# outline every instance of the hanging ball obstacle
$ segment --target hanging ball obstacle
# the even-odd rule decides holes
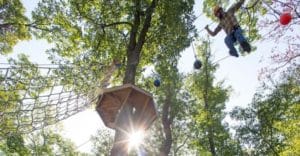
[[[292,18],[291,13],[289,12],[284,12],[286,13],[282,13],[280,16],[280,22],[282,25],[286,25],[290,23]]]
[[[196,69],[200,69],[202,66],[202,64],[200,60],[196,60],[194,63],[194,68]]]
[[[160,85],[160,80],[158,79],[157,78],[154,82],[154,86],[157,87],[161,86]]]
[[[116,60],[113,60],[114,65],[118,68],[119,68],[123,65],[122,64],[119,60],[115,59]]]
[[[118,63],[114,65],[118,68],[119,68],[123,65],[120,63]]]

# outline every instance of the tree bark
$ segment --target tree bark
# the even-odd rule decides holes
[[[130,33],[130,40],[127,49],[127,64],[125,74],[125,76],[123,80],[123,84],[129,83],[134,84],[135,84],[135,80],[136,70],[140,60],[140,56],[143,45],[144,45],[147,33],[151,25],[152,15],[156,6],[157,2],[157,0],[153,0],[150,6],[146,11],[146,14],[145,21],[142,28],[140,33],[138,37],[138,30],[140,23],[141,14],[140,13],[140,6],[137,6],[137,9],[135,15],[134,23],[132,29]],[[139,0],[137,0],[136,4],[139,5]]]
[[[127,156],[128,154],[128,147],[127,145],[128,141],[128,137],[126,133],[130,133],[130,129],[131,127],[127,125],[130,125],[130,120],[132,116],[132,107],[128,104],[125,103],[122,110],[120,112],[118,116],[118,118],[116,122],[117,127],[115,131],[115,138],[112,150],[111,151],[111,156]]]
[[[163,106],[163,112],[162,119],[163,129],[165,136],[165,138],[162,145],[161,144],[160,152],[159,156],[167,156],[170,152],[170,151],[172,144],[172,137],[171,126],[172,120],[170,116],[170,109],[171,103],[170,99],[171,95],[170,90],[168,92],[169,94],[166,98],[165,102]]]
[[[145,42],[146,36],[151,24],[152,16],[157,3],[157,0],[153,0],[150,6],[148,8],[147,7],[145,20],[143,24],[139,34],[138,34],[140,26],[141,12],[140,0],[135,0],[136,9],[135,12],[134,16],[134,20],[130,33],[130,37],[129,42],[127,48],[127,62],[124,79],[123,80],[123,84],[125,84],[129,83],[134,85],[135,84],[135,80],[136,72],[140,59],[141,53],[142,48]],[[126,131],[129,132],[128,125],[130,125],[130,120],[127,118],[131,116],[132,108],[133,107],[126,107],[127,110],[121,110],[119,117],[122,118],[122,123],[124,124],[118,125],[117,124],[118,129],[115,130],[115,138],[113,147],[111,151],[111,156],[126,156],[128,155],[127,150],[127,143],[126,139],[127,139]]]

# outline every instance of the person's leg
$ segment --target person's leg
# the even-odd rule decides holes
[[[225,38],[225,42],[226,46],[230,49],[229,50],[230,55],[237,57],[239,56],[236,49],[235,50],[234,43],[234,37],[231,33],[229,36],[228,34]]]
[[[235,30],[234,33],[234,37],[237,39],[244,51],[247,51],[249,53],[251,51],[251,47],[249,43],[247,41],[243,35],[242,30],[243,29],[239,28]]]

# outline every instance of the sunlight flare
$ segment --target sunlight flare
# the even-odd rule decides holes
[[[136,148],[143,143],[143,138],[144,140],[145,135],[144,131],[140,130],[136,131],[132,131],[134,132],[130,133],[128,137],[129,137],[128,139],[129,143],[128,141],[128,146],[129,150],[133,148]]]

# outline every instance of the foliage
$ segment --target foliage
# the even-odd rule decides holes
[[[299,136],[299,123],[300,119],[299,112],[299,88],[299,79],[300,77],[298,68],[282,76],[282,78],[278,83],[271,79],[271,84],[264,83],[260,91],[256,93],[250,106],[246,108],[236,108],[231,114],[233,118],[240,122],[239,126],[236,127],[238,137],[245,147],[250,147],[250,152],[255,155],[287,155],[290,153],[294,154],[299,153]]]
[[[41,130],[43,131],[38,131],[29,134],[23,135],[16,133],[11,133],[6,139],[6,143],[5,140],[0,142],[0,151],[2,151],[4,155],[9,155],[7,156],[14,155],[26,156],[35,155],[45,155],[49,156],[60,155],[71,155],[69,156],[78,155],[85,155],[87,154],[77,152],[75,147],[73,143],[69,140],[64,138],[60,135],[51,131],[47,131]]]
[[[157,90],[156,93],[158,99],[157,102],[159,106],[159,110],[161,111],[161,117],[160,115],[162,126],[161,128],[163,136],[162,142],[159,149],[161,155],[169,155],[171,152],[174,156],[180,152],[180,146],[185,144],[185,141],[182,139],[187,137],[185,133],[180,131],[179,129],[183,128],[185,124],[184,123],[187,116],[186,111],[186,96],[185,98],[186,91],[182,90],[183,82],[182,84],[183,76],[178,72],[177,65],[180,51],[175,47],[169,47],[170,50],[166,50],[160,57],[157,61],[155,68],[158,73],[159,73],[162,84]]]
[[[135,0],[133,1],[91,1],[83,0],[77,1],[71,0],[67,1],[45,0],[39,4],[37,9],[33,12],[33,19],[40,22],[40,24],[34,33],[38,38],[44,38],[56,45],[54,48],[49,50],[50,58],[53,62],[68,61],[71,63],[81,62],[85,62],[84,65],[94,62],[107,66],[115,61],[122,62],[122,65],[117,75],[113,75],[114,83],[120,83],[123,77],[123,83],[130,83],[135,84],[135,80],[141,76],[141,70],[144,66],[153,64],[156,56],[167,51],[172,55],[172,51],[168,48],[176,49],[175,54],[187,47],[191,41],[193,34],[194,27],[192,22],[194,18],[192,10],[194,2],[193,0],[183,1],[179,0],[173,1],[146,0],[140,1]],[[97,74],[103,71],[98,70],[95,75],[90,76],[94,78],[99,79],[106,75]],[[118,134],[123,132],[117,131]],[[96,79],[96,83],[100,82]]]
[[[237,128],[236,139],[232,139],[227,123],[223,122],[225,115],[224,108],[230,92],[230,87],[224,87],[223,82],[215,82],[214,74],[217,69],[217,65],[212,63],[208,41],[203,41],[197,48],[203,62],[203,67],[200,71],[189,75],[185,82],[183,75],[179,73],[177,68],[180,52],[189,46],[195,34],[193,9],[194,1],[190,0],[183,1],[179,0],[140,0],[127,1],[123,0],[113,1],[85,0],[42,0],[32,15],[32,24],[24,14],[25,10],[19,0],[2,0],[0,4],[0,54],[8,54],[19,40],[30,39],[30,32],[40,39],[46,39],[56,45],[47,51],[53,64],[63,64],[52,75],[61,78],[56,82],[44,78],[36,66],[30,62],[26,56],[21,55],[18,61],[11,59],[10,63],[21,68],[12,69],[9,83],[0,86],[0,112],[14,110],[21,106],[17,105],[27,96],[34,98],[38,101],[38,95],[47,90],[48,86],[53,83],[63,84],[67,88],[75,88],[76,93],[89,93],[97,87],[106,87],[102,81],[112,77],[112,85],[123,83],[135,83],[149,91],[153,92],[157,102],[160,117],[151,129],[151,135],[143,146],[149,155],[184,155],[188,154],[205,155],[285,155],[300,154],[299,103],[299,70],[297,61],[299,55],[298,33],[291,33],[300,20],[298,2],[289,4],[294,10],[292,23],[287,27],[278,27],[278,18],[282,9],[278,4],[283,2],[270,0],[258,1],[249,1],[235,14],[251,42],[262,38],[258,31],[259,28],[271,29],[267,37],[279,44],[279,38],[287,41],[289,45],[285,53],[273,55],[274,62],[278,64],[291,64],[286,77],[278,84],[273,84],[274,89],[266,85],[255,95],[249,108],[236,108],[231,114],[234,119],[241,121]],[[16,118],[7,118],[0,113],[0,149],[8,155],[18,154],[23,155],[80,155],[71,142],[52,132],[37,132],[25,136],[17,133]],[[113,143],[111,133],[106,131],[100,131],[92,139],[95,147],[94,154],[108,154]],[[162,85],[157,89],[152,85],[153,77],[147,78],[143,77],[142,71],[153,64]],[[220,0],[203,0],[203,13],[214,21],[217,21],[212,15],[212,9]],[[5,73],[0,73],[0,84],[6,78]],[[227,8],[233,1],[222,2],[223,7]],[[25,84],[33,84],[37,86],[34,90]],[[28,116],[21,119],[25,123],[29,121]],[[262,14],[266,21],[258,21]],[[243,144],[247,153],[240,149]],[[120,63],[120,68],[113,67]]]
[[[40,94],[47,89],[47,88],[52,82],[52,80],[44,78],[42,74],[38,69],[36,65],[31,63],[26,55],[22,54],[18,56],[18,59],[9,59],[9,63],[12,67],[12,69],[7,69],[5,73],[0,72],[0,109],[3,113],[8,112],[12,113],[24,108],[27,105],[23,104],[22,106],[22,101],[27,98],[37,99]],[[29,120],[26,119],[30,118],[25,114],[19,115],[7,115],[0,114],[0,122],[1,120],[0,127],[0,138],[5,136],[8,132],[17,131],[18,125],[15,123],[22,122],[26,123],[27,127],[25,126],[21,128],[27,129]]]
[[[7,139],[3,141],[0,141],[0,151],[4,152],[6,154],[18,153],[20,155],[29,155],[30,153],[29,149],[26,148],[25,145],[23,137],[20,134],[16,133],[11,133],[8,137],[7,135]]]
[[[115,82],[121,78],[127,65],[131,64],[128,51],[133,50],[132,47],[141,46],[139,58],[141,63],[139,66],[142,67],[153,62],[153,57],[162,52],[166,46],[170,46],[177,43],[178,48],[187,46],[190,40],[189,33],[193,28],[192,22],[193,18],[192,11],[193,1],[172,1],[172,6],[166,1],[159,1],[150,21],[151,25],[147,32],[143,32],[147,34],[147,39],[143,41],[145,43],[140,45],[142,32],[145,26],[147,9],[151,6],[151,1],[88,1],[84,0],[76,1],[65,1],[45,0],[40,3],[38,8],[33,14],[33,19],[41,23],[34,33],[38,38],[45,38],[56,45],[53,49],[49,50],[50,59],[54,61],[61,57],[72,62],[84,60],[85,63],[98,62],[98,64],[108,65],[115,60],[122,62],[121,72],[114,79]],[[81,53],[83,58],[76,59]],[[94,76],[99,77],[99,74]]]
[[[20,1],[21,0],[1,0],[0,3],[0,54],[7,54],[11,52],[12,52],[12,47],[16,45],[18,41],[30,39],[31,35],[30,37],[29,28],[25,25],[28,24],[29,20],[24,14],[25,13],[25,9]]]
[[[93,144],[93,148],[94,147],[92,152],[96,155],[99,156],[108,156],[113,145],[113,132],[110,130],[105,129],[103,130],[98,130],[96,134],[91,137],[91,140]]]
[[[226,115],[224,111],[225,107],[225,103],[228,99],[230,91],[230,87],[224,87],[222,82],[214,82],[215,79],[214,74],[217,68],[217,65],[212,63],[211,59],[210,48],[209,49],[210,44],[209,41],[202,41],[197,48],[197,53],[200,54],[203,65],[201,70],[192,74],[188,77],[187,83],[187,87],[195,101],[193,105],[190,113],[192,117],[191,119],[192,121],[189,125],[189,129],[191,134],[192,140],[190,147],[191,149],[195,149],[199,155],[237,155],[241,154],[241,150],[239,145],[237,141],[232,139],[229,133],[229,129],[227,123],[223,121]]]
[[[263,3],[263,7],[267,9],[267,15],[261,18],[257,25],[260,28],[261,32],[264,32],[263,40],[267,41],[271,41],[275,43],[270,51],[272,54],[269,60],[270,62],[266,67],[261,69],[260,78],[266,78],[270,76],[274,77],[278,73],[292,70],[289,68],[294,68],[299,66],[299,60],[300,56],[299,49],[300,45],[298,41],[300,39],[298,27],[300,23],[300,3],[298,0],[288,1],[272,0],[274,1],[267,1]],[[291,13],[292,17],[291,21],[288,25],[284,26],[280,24],[279,20],[282,13],[287,11]]]

